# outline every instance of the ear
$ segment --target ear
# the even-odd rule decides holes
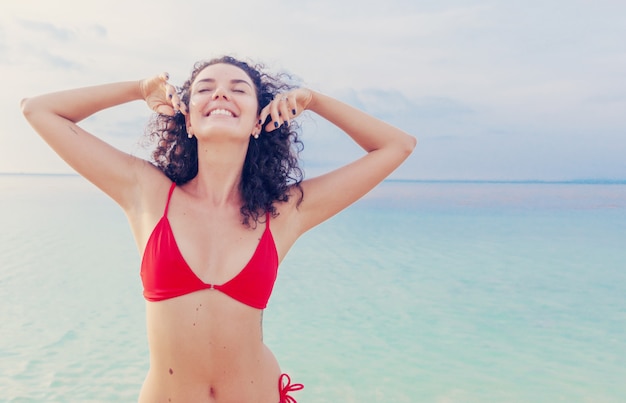
[[[257,122],[254,126],[251,135],[257,139],[262,130],[262,125]]]
[[[190,136],[193,135],[193,130],[191,126],[189,115],[190,114],[187,114],[183,116],[185,116],[186,128],[187,132]]]

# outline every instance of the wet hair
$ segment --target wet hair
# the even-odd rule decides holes
[[[303,173],[298,164],[298,154],[304,147],[298,136],[299,127],[293,120],[289,125],[284,124],[270,133],[265,131],[266,120],[257,140],[251,136],[243,167],[241,180],[239,187],[243,203],[240,209],[243,225],[251,226],[251,219],[255,226],[260,216],[268,212],[274,217],[278,215],[274,203],[288,201],[294,188],[299,194],[298,204],[302,201],[303,193],[300,184],[303,178]],[[184,114],[177,113],[173,116],[156,114],[147,126],[147,133],[157,147],[152,151],[152,163],[160,169],[174,182],[178,185],[186,183],[197,175],[198,170],[197,139],[188,137]],[[207,67],[216,64],[227,64],[235,66],[247,73],[255,87],[258,103],[258,113],[273,100],[278,93],[284,92],[294,87],[286,82],[292,78],[284,73],[273,76],[265,72],[262,65],[252,65],[229,56],[196,63],[189,78],[177,91],[182,101],[189,107],[191,86],[199,73]]]

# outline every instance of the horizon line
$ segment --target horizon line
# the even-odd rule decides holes
[[[469,179],[465,178],[439,179],[417,178],[410,179],[408,178],[387,178],[383,182],[432,183],[466,183],[503,184],[626,184],[626,179],[593,178],[561,179]],[[35,172],[0,172],[0,176],[45,176],[68,177],[83,177],[76,173],[57,173]]]

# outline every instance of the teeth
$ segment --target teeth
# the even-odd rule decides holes
[[[226,116],[233,117],[232,111],[231,113],[230,111],[223,109],[216,109],[212,111],[211,111],[209,115],[210,116],[217,115],[221,115]]]

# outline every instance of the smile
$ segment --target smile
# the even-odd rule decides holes
[[[208,115],[209,116],[221,116],[234,117],[234,115],[231,111],[224,109],[215,109],[211,111],[210,111]]]

